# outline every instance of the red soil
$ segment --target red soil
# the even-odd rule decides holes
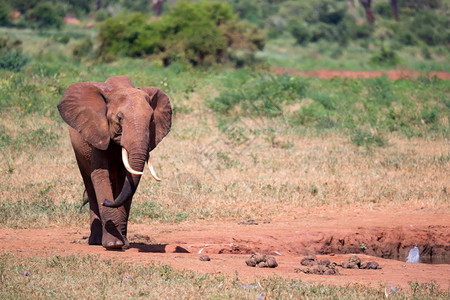
[[[450,288],[450,268],[448,264],[405,263],[401,261],[370,256],[366,254],[405,256],[410,248],[418,244],[422,255],[448,255],[450,248],[450,212],[437,213],[423,210],[389,212],[391,211],[364,211],[359,209],[336,211],[314,209],[309,211],[299,210],[297,219],[278,219],[265,222],[258,220],[258,225],[243,225],[236,222],[203,221],[170,225],[165,224],[153,225],[131,224],[129,233],[131,248],[125,251],[106,251],[102,246],[90,246],[86,244],[88,229],[70,228],[32,229],[0,229],[0,250],[27,257],[42,257],[56,255],[77,255],[98,254],[102,258],[141,264],[160,262],[171,265],[176,268],[208,273],[220,273],[233,276],[237,270],[241,281],[253,280],[261,276],[278,275],[310,282],[343,285],[351,283],[359,283],[379,288],[390,284],[408,289],[408,281],[429,282],[434,279],[444,290]],[[318,258],[327,258],[334,262],[347,261],[350,255],[337,253],[358,253],[359,257],[367,261],[377,261],[381,266],[382,270],[369,270],[339,269],[341,275],[316,275],[295,273],[294,268],[300,267],[300,261],[305,254],[319,254]],[[273,255],[278,263],[278,267],[273,269],[249,268],[244,261],[254,252]],[[199,261],[200,255],[209,254],[211,261]],[[363,250],[362,242],[367,247]]]

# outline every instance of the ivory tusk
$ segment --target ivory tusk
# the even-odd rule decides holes
[[[152,176],[156,181],[161,181],[161,178],[158,177],[151,163],[150,153],[149,155],[148,162],[148,166]]]
[[[128,154],[126,149],[124,148],[122,148],[122,159],[125,167],[129,173],[137,175],[143,175],[144,172],[140,172],[133,170],[129,164],[128,158]]]

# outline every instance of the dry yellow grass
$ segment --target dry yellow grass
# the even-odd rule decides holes
[[[449,181],[450,157],[449,142],[444,139],[431,140],[422,138],[403,139],[390,135],[388,147],[369,149],[355,147],[347,137],[336,134],[313,136],[306,134],[295,134],[286,130],[283,124],[275,124],[279,131],[272,134],[269,140],[265,134],[249,135],[249,142],[241,144],[232,144],[225,134],[217,129],[214,117],[204,108],[190,113],[176,116],[171,134],[156,148],[152,155],[156,171],[164,180],[160,183],[154,182],[149,175],[145,174],[134,200],[134,209],[139,209],[149,201],[159,207],[160,216],[156,221],[174,221],[173,215],[177,220],[204,218],[220,219],[271,218],[296,215],[303,208],[323,206],[340,208],[357,207],[367,209],[397,209],[401,208],[441,210],[449,208],[450,188]],[[76,164],[65,125],[41,117],[30,115],[19,122],[12,116],[2,119],[0,125],[19,135],[26,128],[31,128],[36,124],[48,123],[59,138],[54,144],[41,147],[27,146],[20,150],[9,147],[2,148],[0,162],[1,201],[51,201],[57,204],[63,202],[80,205],[84,188]],[[143,216],[135,213],[134,222],[151,222],[148,214]],[[250,120],[256,126],[264,126],[264,121]],[[68,222],[64,218],[49,223]],[[26,126],[21,127],[20,122],[27,122]]]

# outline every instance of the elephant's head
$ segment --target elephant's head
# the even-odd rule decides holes
[[[128,172],[122,191],[114,202],[105,200],[103,205],[113,207],[117,207],[121,205],[134,194],[147,160],[152,174],[159,181],[150,163],[150,152],[170,132],[172,111],[168,96],[157,87],[149,87],[135,88],[127,76],[109,77],[105,83],[99,82],[83,82],[75,83],[68,87],[58,105],[58,109],[65,122],[80,133],[84,140],[97,149],[107,150],[111,142],[119,144],[122,148],[122,157],[124,165]]]

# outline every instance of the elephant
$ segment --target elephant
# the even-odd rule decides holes
[[[172,122],[172,111],[169,98],[161,89],[154,87],[145,87],[135,88],[129,78],[125,76],[109,77],[105,82],[79,82],[71,84],[64,93],[57,107],[62,118],[69,126],[69,133],[71,142],[88,197],[90,209],[90,233],[88,241],[89,245],[101,245],[107,249],[129,249],[129,242],[127,238],[127,228],[132,199],[137,188],[147,161],[152,176],[159,181],[160,179],[156,174],[151,164],[150,153],[162,140],[169,133]]]

